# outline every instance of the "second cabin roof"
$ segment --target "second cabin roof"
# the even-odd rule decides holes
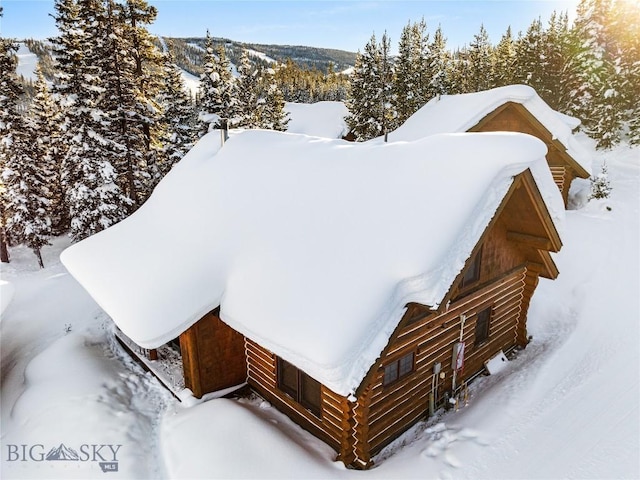
[[[403,141],[413,141],[430,135],[444,133],[466,132],[476,125],[487,115],[508,102],[520,104],[530,112],[564,147],[569,155],[588,176],[591,172],[591,159],[589,154],[574,137],[572,130],[580,124],[579,120],[553,110],[531,87],[524,85],[511,85],[478,92],[434,97],[415,113],[402,125],[388,135],[388,142]],[[382,141],[379,137],[371,142],[378,143]]]

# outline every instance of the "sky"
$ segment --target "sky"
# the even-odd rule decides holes
[[[579,0],[494,0],[398,1],[394,0],[378,1],[361,0],[355,1],[326,0],[322,1],[254,0],[149,0],[158,10],[157,21],[148,29],[154,34],[177,37],[204,37],[208,28],[212,36],[250,43],[304,45],[353,51],[362,50],[374,32],[379,39],[386,30],[391,40],[392,50],[396,50],[402,28],[410,21],[414,22],[424,18],[431,33],[440,25],[451,49],[470,43],[483,23],[493,43],[497,43],[509,25],[515,33],[525,31],[534,19],[540,17],[545,23],[553,11],[567,11],[572,18]],[[0,21],[0,35],[4,37],[41,39],[56,35],[55,23],[51,15],[54,11],[54,0],[0,0],[0,5],[4,6],[4,16]]]

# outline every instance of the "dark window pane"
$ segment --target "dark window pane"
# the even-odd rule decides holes
[[[298,369],[282,359],[278,358],[278,387],[282,390],[290,395],[295,399],[297,399],[298,391]]]
[[[489,325],[491,313],[491,308],[487,308],[479,312],[477,316],[475,331],[475,345],[483,342],[488,339],[489,333]]]
[[[413,364],[414,356],[413,352],[401,358],[399,362],[399,376],[401,377],[409,373],[413,370]]]
[[[482,250],[481,248],[473,258],[467,270],[464,275],[461,284],[461,288],[468,285],[479,280],[480,276],[481,259],[482,255]]]
[[[398,379],[398,362],[396,361],[391,364],[386,366],[384,371],[383,386],[393,382]]]
[[[301,382],[301,402],[303,406],[307,407],[310,411],[320,417],[321,405],[321,384],[311,377],[303,373],[300,376]]]

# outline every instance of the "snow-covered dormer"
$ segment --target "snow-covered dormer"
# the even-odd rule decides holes
[[[574,178],[589,178],[591,159],[589,153],[582,147],[573,134],[573,130],[579,126],[579,120],[553,110],[531,87],[524,85],[511,85],[480,92],[452,95],[444,95],[433,98],[397,129],[388,135],[388,141],[412,141],[436,134],[462,132],[483,132],[506,131],[527,133],[541,139],[547,145],[548,151],[546,158],[555,181],[562,194],[566,206],[569,189]],[[370,142],[379,143],[383,140],[379,138]]]

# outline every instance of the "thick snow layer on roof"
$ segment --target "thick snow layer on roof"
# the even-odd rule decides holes
[[[285,111],[289,113],[290,119],[287,129],[289,133],[297,133],[335,139],[341,138],[348,132],[348,128],[344,119],[348,114],[348,110],[343,102],[335,101],[323,101],[310,104],[286,102],[285,107]]]
[[[557,112],[541,99],[533,88],[525,85],[511,85],[480,92],[454,95],[445,95],[433,98],[413,115],[401,126],[389,134],[388,141],[412,141],[432,134],[463,132],[467,131],[474,126],[488,114],[507,102],[521,103],[566,149],[568,153],[587,173],[591,173],[591,159],[589,154],[573,136],[572,130],[580,124],[579,120]],[[383,139],[375,139],[374,142],[380,143]]]
[[[143,347],[155,347],[178,335],[219,304],[222,319],[230,326],[294,364],[342,396],[356,388],[385,345],[409,302],[438,306],[513,182],[514,175],[530,168],[554,219],[564,217],[563,203],[545,161],[546,146],[534,137],[516,133],[455,134],[434,136],[414,142],[381,145],[352,143],[270,131],[246,131],[231,138],[221,149],[217,131],[206,135],[169,173],[143,207],[126,220],[67,249],[61,257],[65,265],[126,334]]]

